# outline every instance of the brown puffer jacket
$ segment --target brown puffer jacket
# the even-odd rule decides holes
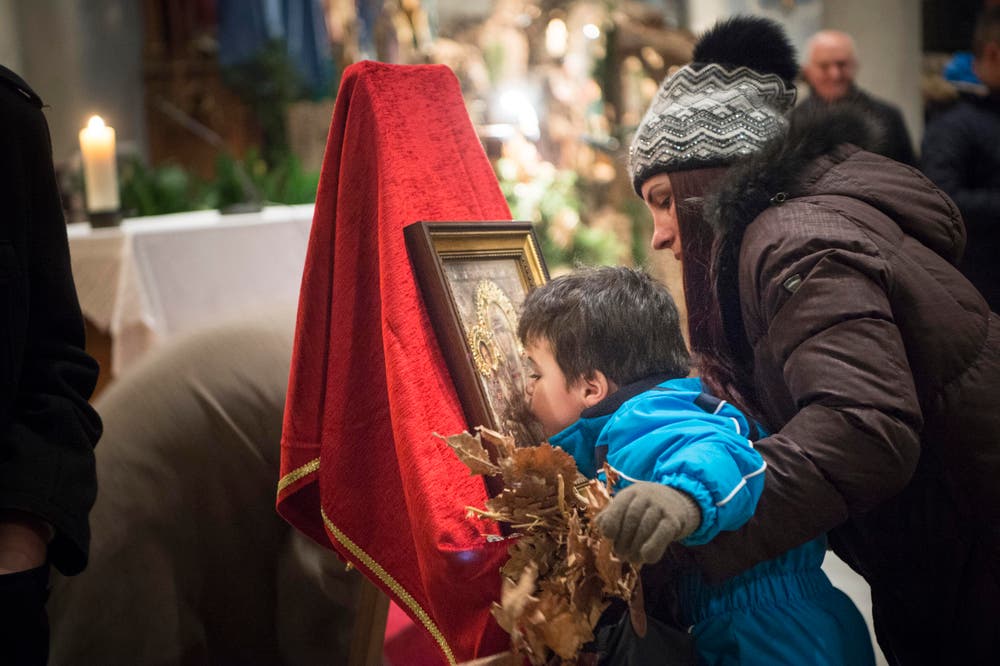
[[[966,239],[957,206],[918,171],[848,144],[832,145],[832,137],[864,140],[865,120],[845,115],[802,119],[785,140],[733,170],[705,213],[722,238],[716,251],[717,293],[728,338],[773,435],[755,445],[769,464],[764,494],[754,518],[740,531],[723,535],[695,554],[702,568],[715,577],[724,577],[830,530],[833,549],[872,584],[875,617],[881,645],[892,663],[990,663],[1000,652],[1000,321],[955,266]]]

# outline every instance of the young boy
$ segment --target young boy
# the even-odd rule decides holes
[[[637,564],[658,563],[674,541],[685,547],[707,543],[723,530],[736,530],[751,517],[763,487],[766,465],[752,445],[756,426],[733,405],[702,392],[699,379],[688,377],[690,360],[680,328],[678,312],[667,289],[642,272],[617,266],[581,270],[555,279],[527,295],[517,330],[527,354],[528,374],[527,394],[532,414],[539,420],[550,443],[571,453],[583,475],[596,476],[605,461],[622,476],[616,494],[598,519],[598,528],[611,540],[617,554]],[[676,581],[681,621],[694,635],[699,664],[874,664],[873,652],[864,620],[848,597],[832,585],[820,567],[825,553],[825,539],[817,539],[713,586],[690,563]],[[679,560],[694,561],[671,548]]]

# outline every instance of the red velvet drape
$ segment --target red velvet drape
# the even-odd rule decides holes
[[[397,66],[363,61],[345,70],[330,129],[303,278],[284,425],[277,509],[289,522],[319,542],[330,545],[389,594],[439,644],[442,662],[454,662],[503,651],[510,640],[488,615],[489,604],[499,596],[499,569],[506,556],[506,544],[486,542],[483,532],[497,533],[496,526],[465,517],[465,505],[482,506],[487,496],[480,477],[472,477],[445,443],[431,433],[451,434],[467,426],[416,284],[404,243],[403,226],[418,220],[510,220],[509,209],[470,121],[454,74],[444,66]]]

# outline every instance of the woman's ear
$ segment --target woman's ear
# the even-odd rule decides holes
[[[581,387],[582,397],[584,404],[588,408],[600,402],[618,388],[599,370],[594,370],[590,375],[581,379]]]

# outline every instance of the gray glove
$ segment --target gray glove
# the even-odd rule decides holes
[[[652,482],[636,482],[617,493],[596,518],[596,524],[601,533],[611,541],[615,552],[618,556],[637,564],[658,562],[670,543],[684,538],[693,533],[701,524],[701,513],[699,507],[690,496],[669,486]]]

